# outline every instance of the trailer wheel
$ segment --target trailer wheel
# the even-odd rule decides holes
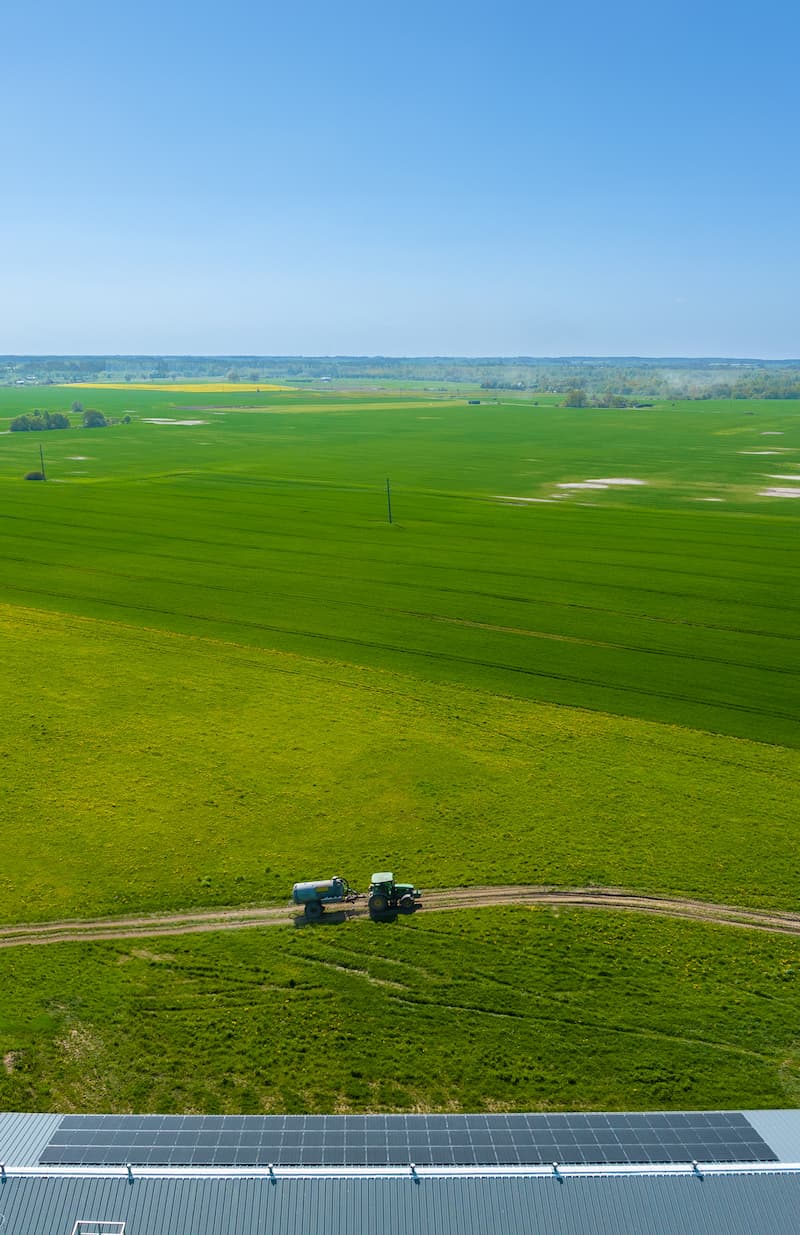
[[[369,898],[368,906],[370,915],[374,918],[383,916],[387,911],[389,907],[389,901],[387,896],[382,893],[377,893]]]
[[[320,901],[308,901],[305,906],[305,917],[310,920],[318,920],[322,916],[324,907]]]
[[[415,909],[415,903],[413,897],[409,894],[405,894],[400,899],[399,904],[399,908],[402,913],[409,914],[413,913]]]

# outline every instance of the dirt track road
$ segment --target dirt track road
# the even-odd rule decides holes
[[[593,887],[562,889],[534,885],[442,889],[423,893],[422,912],[462,910],[498,906],[553,906],[615,909],[689,919],[784,934],[800,935],[800,913],[756,910],[689,899],[643,895],[622,889]],[[277,907],[273,906],[206,910],[161,915],[109,918],[0,926],[0,948],[64,942],[91,942],[188,934],[258,927],[305,923],[295,906]],[[326,916],[329,920],[367,916],[366,900],[362,900],[343,911],[329,910]]]

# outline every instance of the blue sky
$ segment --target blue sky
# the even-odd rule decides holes
[[[224,6],[171,0],[124,5],[31,1],[5,16],[0,87],[0,352],[549,355],[800,355],[796,302],[800,283],[797,50],[800,18],[790,3],[624,3],[408,2],[401,8],[349,0],[282,7],[231,0]]]

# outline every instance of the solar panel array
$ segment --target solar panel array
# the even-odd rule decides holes
[[[39,1160],[42,1165],[257,1166],[315,1166],[484,1165],[589,1164],[777,1161],[777,1157],[741,1112],[682,1113],[662,1112],[635,1114],[563,1114],[276,1116],[65,1116]]]

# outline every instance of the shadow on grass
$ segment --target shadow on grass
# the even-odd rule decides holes
[[[293,923],[296,928],[321,927],[338,925],[354,917],[363,917],[364,915],[345,910],[332,911],[328,910],[317,919],[308,919],[302,914],[295,916]],[[394,923],[400,918],[410,917],[414,914],[406,914],[393,910],[376,917],[369,917],[374,924],[379,925]]]

